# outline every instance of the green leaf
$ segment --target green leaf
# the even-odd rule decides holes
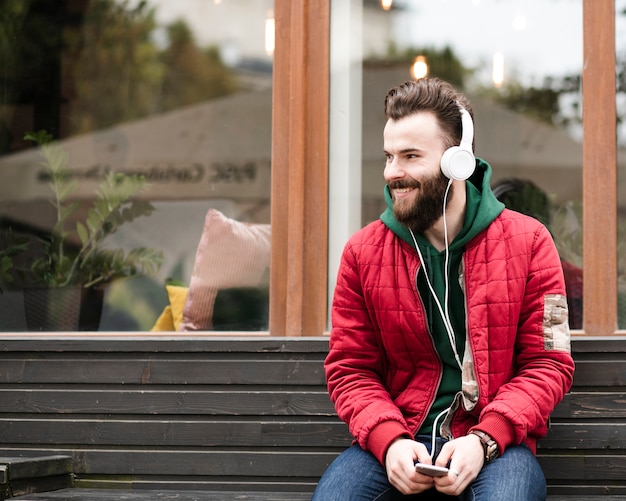
[[[71,216],[78,209],[80,205],[79,202],[74,202],[70,204],[65,206],[61,206],[59,210],[59,219],[63,221],[67,221]]]
[[[76,230],[79,237],[82,245],[84,246],[88,241],[89,237],[88,232],[84,225],[80,222],[77,222],[76,226]]]
[[[91,208],[88,212],[86,223],[89,229],[91,234],[94,234],[101,226],[104,219],[103,216],[96,211]]]
[[[35,132],[28,132],[24,135],[24,139],[27,140],[34,141],[37,145],[48,144],[52,139],[52,135],[48,133],[44,130],[42,130]]]

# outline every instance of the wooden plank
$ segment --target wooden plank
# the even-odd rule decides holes
[[[66,354],[81,352],[112,353],[134,352],[143,353],[196,353],[200,354],[223,353],[240,353],[311,354],[323,357],[328,349],[328,336],[314,336],[299,338],[275,336],[254,337],[250,336],[218,336],[206,333],[195,334],[185,333],[169,333],[165,335],[152,333],[117,333],[53,333],[37,334],[33,333],[7,334],[0,335],[0,352],[29,352],[34,353],[45,352]]]
[[[617,328],[617,233],[616,229],[617,191],[616,91],[615,76],[616,59],[615,52],[615,0],[583,0],[583,49],[582,88],[584,108],[583,133],[583,231],[583,259],[584,275],[583,290],[584,306],[583,327],[586,334],[593,335],[609,335],[615,333]]]
[[[326,330],[327,238],[328,118],[329,88],[330,0],[318,0],[312,9],[309,0],[276,0],[274,4],[276,48],[273,77],[272,168],[272,195],[271,200],[272,248],[270,272],[270,331],[275,335],[293,336],[320,335]]]
[[[82,475],[92,475],[102,478],[109,475],[130,477],[138,475],[157,477],[175,476],[188,478],[197,477],[210,477],[216,481],[235,477],[248,478],[266,478],[275,480],[279,477],[285,481],[289,479],[319,478],[331,462],[343,450],[302,450],[269,448],[265,449],[238,450],[222,449],[178,451],[160,448],[140,449],[74,449],[61,446],[52,448],[28,449],[38,453],[52,453],[72,455],[74,471],[80,480]],[[13,453],[21,452],[14,449]]]
[[[59,475],[43,477],[39,477],[24,479],[19,479],[10,483],[10,493],[12,497],[37,492],[46,492],[73,487],[73,480],[70,474],[65,474],[63,475]]]
[[[597,361],[589,360],[577,360],[574,378],[574,384],[577,389],[585,387],[601,387],[605,386],[615,388],[626,385],[626,360],[622,359]]]
[[[621,500],[626,500],[626,494],[619,495],[613,494],[619,492],[624,493],[626,490],[622,487],[615,491],[611,490],[607,493],[607,488],[599,486],[576,486],[573,490],[571,486],[566,486],[562,488],[567,492],[575,492],[571,494],[550,494],[550,492],[556,491],[556,488],[548,490],[548,495],[547,499],[550,501],[591,501],[612,500],[616,501]],[[586,491],[588,495],[584,495]]]
[[[306,17],[306,38],[305,42],[306,58],[300,61],[306,69],[306,86],[303,90],[307,100],[304,123],[306,162],[304,168],[303,189],[306,195],[304,202],[303,230],[301,236],[303,240],[303,267],[300,279],[304,285],[302,318],[298,321],[303,325],[287,330],[288,335],[293,330],[300,330],[303,336],[323,334],[328,328],[328,225],[329,187],[330,67],[330,0],[306,0],[303,4]]]
[[[294,422],[286,421],[265,421],[261,418],[246,421],[238,420],[226,421],[177,419],[173,416],[170,420],[136,420],[108,418],[80,419],[69,417],[65,419],[0,419],[0,442],[6,447],[16,444],[36,446],[49,445],[53,446],[70,445],[77,448],[91,447],[124,446],[191,447],[195,448],[212,447],[296,447],[339,448],[349,446],[351,441],[346,425],[337,419],[331,421],[307,420]]]
[[[227,477],[239,476],[244,477],[320,477],[339,452],[321,451],[284,452],[277,450],[255,451],[230,450],[192,451],[183,452],[162,450],[152,450],[149,455],[140,450],[112,451],[95,450],[91,451],[77,451],[74,460],[74,467],[77,475],[87,471],[94,471],[101,475],[165,475]]]
[[[542,453],[548,449],[592,451],[596,454],[602,452],[622,450],[626,452],[626,422],[605,423],[569,422],[565,423],[553,423],[547,436],[538,442],[538,454]]]
[[[179,491],[169,492],[151,490],[147,491],[131,491],[120,493],[113,492],[109,490],[85,489],[66,490],[44,494],[36,494],[15,498],[16,500],[27,501],[109,501],[117,494],[114,499],[128,501],[215,501],[233,500],[256,501],[291,501],[310,500],[311,492],[268,492],[214,491]],[[570,496],[564,495],[549,495],[547,499],[551,501],[598,501],[598,496],[582,496],[578,493]],[[626,500],[626,496],[610,496],[611,500]]]
[[[289,292],[287,286],[287,263],[289,259],[288,233],[290,224],[288,214],[288,188],[285,181],[289,178],[291,144],[289,130],[291,111],[290,80],[290,65],[291,41],[294,29],[290,23],[292,4],[291,0],[275,0],[274,5],[275,33],[275,45],[272,93],[272,141],[271,156],[272,170],[271,223],[273,244],[271,248],[270,281],[270,304],[269,327],[272,334],[285,336],[288,298]],[[301,48],[294,44],[294,51]]]
[[[72,460],[71,455],[59,455],[43,454],[38,456],[34,455],[6,456],[4,455],[0,456],[0,464],[8,466],[8,481],[11,482],[18,479],[64,475],[69,475],[72,471]]]
[[[626,486],[626,456],[617,454],[585,455],[581,452],[569,455],[559,454],[544,454],[538,457],[540,463],[546,477],[552,481],[565,480],[574,482],[591,481],[597,481],[606,484],[617,482],[623,482]]]
[[[104,478],[88,478],[82,477],[76,481],[76,487],[83,489],[111,489],[172,491],[180,492],[193,490],[207,492],[228,491],[235,490],[242,493],[269,492],[309,492],[309,498],[318,483],[318,478],[313,477],[289,479],[279,477],[259,479],[254,477],[218,477],[214,480],[210,477],[177,477],[166,477],[136,476],[130,477],[117,476]]]
[[[625,357],[624,347],[626,340],[626,336],[612,336],[608,337],[594,336],[577,336],[573,337],[571,342],[572,352],[578,360],[587,353],[595,357],[603,353],[614,354],[621,358]]]
[[[582,418],[587,419],[600,419],[604,420],[613,419],[622,419],[626,418],[626,392],[615,392],[587,391],[583,392],[575,391],[577,392],[566,395],[562,402],[556,407],[552,414],[552,419]]]
[[[189,390],[184,387],[176,387],[169,389],[129,388],[125,386],[111,389],[52,389],[22,388],[21,386],[14,389],[0,389],[0,400],[3,404],[2,411],[16,413],[105,414],[155,414],[198,415],[249,415],[253,416],[274,415],[334,415],[327,393],[320,391],[314,392],[296,391],[259,391],[224,389],[211,389]]]
[[[235,360],[192,359],[166,360],[152,357],[138,358],[112,357],[107,355],[103,357],[73,357],[16,359],[5,357],[0,363],[5,380],[25,384],[52,384],[59,383],[82,384],[169,384],[190,385],[194,384],[233,385],[314,385],[325,387],[325,380],[322,363],[318,360]]]
[[[122,492],[109,490],[85,489],[67,489],[62,491],[43,494],[34,494],[14,499],[25,501],[112,501],[111,499],[129,501],[214,501],[234,500],[257,501],[292,501],[309,500],[311,496],[310,492],[299,493],[295,492],[261,492],[223,491],[174,491],[170,492],[150,490],[146,491],[126,491]]]

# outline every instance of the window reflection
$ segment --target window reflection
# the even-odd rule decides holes
[[[361,225],[377,219],[384,208],[382,166],[383,99],[387,89],[412,77],[411,70],[417,56],[426,58],[429,76],[436,76],[455,84],[470,98],[476,117],[475,146],[477,155],[491,164],[494,170],[493,184],[512,179],[525,180],[544,192],[550,203],[549,226],[576,291],[571,298],[572,327],[581,328],[580,282],[582,273],[581,201],[582,197],[581,97],[582,41],[582,0],[473,0],[434,0],[427,2],[404,0],[386,12],[375,2],[363,1],[364,37],[361,43],[363,79],[362,180]],[[371,36],[373,32],[380,34],[375,45]],[[558,19],[559,31],[553,28]],[[342,51],[340,47],[333,45],[333,50]]]
[[[272,0],[252,0],[245,2],[209,2],[202,0],[88,0],[53,2],[45,0],[4,0],[0,8],[3,37],[0,46],[3,76],[0,85],[0,217],[3,243],[17,234],[45,240],[51,235],[56,218],[50,204],[49,177],[41,163],[41,150],[23,138],[27,132],[44,130],[54,138],[67,156],[67,171],[77,185],[70,201],[78,203],[69,227],[73,231],[75,221],[87,221],[99,185],[111,172],[142,176],[148,183],[138,198],[153,205],[153,212],[123,225],[107,237],[106,247],[130,251],[138,247],[161,250],[164,260],[157,274],[116,280],[106,288],[100,330],[150,330],[166,305],[171,305],[165,281],[185,287],[190,284],[198,258],[197,249],[206,231],[207,210],[217,210],[232,227],[235,223],[264,227],[269,223],[272,52],[271,25]],[[234,271],[220,282],[220,287],[228,290],[229,298],[210,305],[220,322],[196,328],[267,329],[267,264],[263,270],[236,281],[242,270]],[[2,277],[0,331],[26,330],[22,294],[23,278],[14,272],[20,267],[26,271],[41,249],[29,248]],[[259,310],[256,322],[237,322],[248,304]],[[66,253],[76,252],[82,237],[78,232]],[[222,262],[222,268],[246,266],[233,259]],[[241,302],[241,309],[229,313],[219,305],[232,305]],[[228,245],[214,240],[211,245]]]

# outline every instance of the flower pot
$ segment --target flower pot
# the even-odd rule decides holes
[[[98,331],[102,310],[104,294],[104,288],[86,288],[77,286],[75,287],[32,287],[24,289],[24,303],[26,324],[28,331]]]

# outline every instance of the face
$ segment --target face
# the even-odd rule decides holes
[[[405,224],[414,231],[421,233],[433,226],[443,213],[443,202],[449,179],[441,173],[440,160],[445,149],[444,145],[443,134],[434,115],[429,112],[421,112],[398,120],[388,120],[384,130],[384,149],[386,160],[384,175],[392,196],[394,214],[397,220]],[[453,195],[451,189],[448,200]]]

